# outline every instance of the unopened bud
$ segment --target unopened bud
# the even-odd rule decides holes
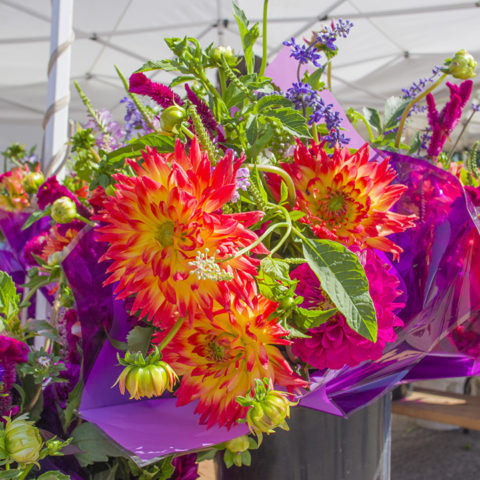
[[[171,106],[166,108],[162,113],[160,117],[160,122],[161,128],[164,133],[171,134],[177,134],[178,130],[177,128],[180,124],[186,117],[185,109],[181,107],[176,105]]]
[[[73,221],[77,216],[77,211],[76,206],[73,200],[66,196],[64,196],[54,201],[52,206],[51,215],[52,219],[56,222],[62,224],[69,223]]]
[[[242,451],[248,450],[250,444],[248,435],[242,435],[242,436],[232,439],[226,442],[225,443],[225,448],[230,451],[234,453],[244,452]]]
[[[42,447],[42,441],[38,429],[30,422],[26,420],[26,416],[21,416],[12,421],[11,418],[7,418],[3,432],[0,432],[0,446],[4,457],[9,460],[22,464],[26,464],[35,463],[39,458],[40,451]]]
[[[44,177],[42,172],[31,172],[26,175],[22,181],[22,185],[27,193],[37,193],[38,189],[44,182]]]
[[[124,359],[120,360],[120,364],[125,367],[115,383],[114,386],[118,384],[121,393],[124,394],[126,389],[130,394],[130,399],[139,399],[143,397],[151,398],[161,396],[165,390],[172,391],[178,379],[178,377],[172,368],[165,362],[160,360],[160,353],[156,350],[145,359],[141,353],[132,354],[127,352]]]
[[[229,66],[235,66],[238,62],[237,56],[235,54],[233,49],[229,46],[225,47],[226,46],[218,46],[213,50],[212,55],[212,60],[218,65],[222,65],[222,57],[224,57],[226,61]]]
[[[451,74],[453,77],[464,80],[472,78],[476,76],[475,70],[477,66],[477,62],[475,60],[473,56],[464,49],[458,51],[452,59],[447,59],[445,62],[446,67],[441,70],[446,73]]]

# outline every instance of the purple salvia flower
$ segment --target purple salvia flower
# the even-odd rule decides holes
[[[96,138],[96,143],[98,147],[108,152],[112,151],[123,146],[125,133],[121,125],[114,121],[112,115],[108,110],[103,109],[97,112],[97,116],[102,128],[102,130],[93,118],[89,118],[89,119],[84,126],[86,128],[91,128]]]
[[[126,112],[124,117],[125,125],[125,141],[129,140],[136,135],[141,136],[152,132],[152,130],[147,123],[138,109],[134,102],[129,97],[125,97],[119,102],[125,104]],[[152,123],[158,122],[157,116],[152,119]]]
[[[236,175],[236,189],[232,197],[231,201],[234,203],[238,201],[240,197],[239,190],[246,191],[250,186],[249,173],[250,173],[248,168],[239,168]]]
[[[307,64],[311,62],[314,65],[318,68],[323,68],[319,61],[321,59],[321,55],[313,45],[301,45],[297,44],[294,38],[290,38],[292,40],[283,42],[284,45],[290,47],[290,56],[296,60],[301,64]]]

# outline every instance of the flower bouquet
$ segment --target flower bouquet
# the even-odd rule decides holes
[[[8,356],[0,357],[3,378],[1,412],[6,422],[0,431],[0,460],[13,478],[151,478],[196,478],[196,463],[222,449],[226,466],[250,464],[250,451],[278,429],[288,430],[289,411],[298,404],[344,417],[402,382],[453,328],[478,312],[470,296],[475,286],[470,273],[478,259],[473,245],[478,238],[460,183],[451,184],[449,174],[427,163],[384,152],[393,136],[386,129],[404,125],[405,100],[382,125],[353,111],[350,117],[380,128],[370,147],[361,140],[327,89],[338,40],[346,36],[353,24],[339,19],[302,44],[288,41],[297,72],[292,86],[283,93],[266,71],[266,8],[263,29],[263,59],[257,72],[253,47],[261,32],[234,3],[234,13],[243,43],[242,57],[224,46],[202,48],[195,37],[165,39],[174,57],[142,65],[127,81],[118,71],[128,90],[126,124],[121,126],[106,112],[96,110],[77,84],[89,114],[89,123],[72,137],[68,176],[43,179],[35,164],[28,161],[1,176],[0,204],[7,213],[0,221],[6,240],[5,251],[17,261],[15,268],[28,276],[20,291],[8,274],[17,270],[2,267],[1,338]],[[169,86],[154,81],[145,74],[159,69],[175,74]],[[44,318],[40,312],[40,290],[50,303]],[[453,74],[456,61],[452,60],[444,69]],[[302,70],[308,62],[316,68]],[[448,236],[439,238],[448,226]]]

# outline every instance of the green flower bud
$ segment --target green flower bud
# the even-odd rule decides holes
[[[286,420],[290,415],[290,407],[297,404],[290,401],[286,392],[275,391],[270,388],[268,379],[261,380],[257,379],[255,382],[255,394],[244,397],[236,397],[241,406],[250,407],[247,413],[246,420],[251,432],[258,436],[258,444],[261,445],[263,433],[269,434],[274,432],[275,428],[289,429]]]
[[[476,76],[475,70],[477,65],[477,63],[472,55],[468,53],[465,49],[458,51],[452,59],[447,59],[445,62],[446,67],[441,70],[446,73],[450,74],[456,78],[464,80],[472,78]]]
[[[226,442],[225,443],[225,448],[230,451],[234,453],[237,453],[242,452],[248,450],[250,444],[248,435],[242,435],[242,436],[232,439]]]
[[[7,459],[22,464],[26,464],[35,463],[39,458],[40,451],[43,443],[38,430],[32,423],[26,420],[26,416],[21,416],[12,421],[11,418],[7,418],[6,424],[4,428],[2,445],[4,453]]]
[[[225,47],[226,46],[217,46],[213,51],[211,57],[214,62],[218,65],[222,65],[222,57],[224,57],[226,61],[229,66],[235,66],[238,62],[237,56],[235,54],[233,49],[229,46]]]
[[[160,353],[155,350],[145,359],[141,353],[131,354],[127,352],[124,359],[119,359],[121,365],[125,367],[119,376],[114,385],[119,385],[120,392],[124,395],[126,389],[130,394],[130,399],[134,398],[138,400],[143,397],[149,398],[161,396],[165,390],[172,391],[178,379],[178,377],[172,368],[165,362],[160,360]]]
[[[163,133],[170,134],[170,135],[179,133],[178,132],[177,128],[180,124],[186,117],[185,109],[181,107],[176,105],[171,106],[166,108],[162,113],[160,117],[160,122]]]
[[[22,181],[22,185],[27,193],[37,193],[38,189],[44,182],[44,177],[42,172],[31,172],[27,175],[26,175]]]
[[[51,216],[54,221],[62,224],[69,223],[77,217],[77,213],[76,206],[73,200],[66,196],[64,196],[54,201],[51,212]]]

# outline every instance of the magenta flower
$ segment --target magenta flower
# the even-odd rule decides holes
[[[51,176],[39,187],[37,194],[37,201],[39,209],[43,210],[49,205],[59,198],[66,196],[72,200],[77,204],[79,203],[73,194],[68,188],[64,186],[59,183],[55,176]]]
[[[466,80],[459,85],[448,82],[446,84],[450,90],[450,99],[443,108],[440,113],[438,113],[433,95],[429,93],[426,98],[428,110],[428,119],[432,132],[430,143],[428,147],[427,153],[430,157],[435,158],[439,155],[446,141],[451,133],[458,124],[462,114],[463,109],[471,94],[473,83],[471,80]]]
[[[321,369],[327,368],[338,369],[346,365],[354,366],[366,360],[374,360],[381,357],[386,344],[396,340],[396,334],[393,327],[404,325],[402,321],[395,315],[395,311],[404,305],[395,302],[401,293],[398,289],[399,282],[396,276],[389,272],[386,265],[382,262],[372,250],[361,250],[357,248],[352,248],[365,269],[370,288],[370,293],[372,297],[377,315],[378,327],[378,335],[376,344],[364,338],[349,327],[343,315],[338,313],[333,316],[325,323],[316,328],[310,329],[307,333],[311,338],[295,340],[292,349],[294,354],[314,367]],[[301,306],[308,309],[329,308],[329,302],[324,295],[317,277],[307,264],[302,264],[291,273],[292,278],[299,280],[296,290],[297,295],[304,297],[304,301]]]
[[[37,262],[33,256],[41,257],[49,236],[47,232],[43,232],[36,236],[31,239],[25,244],[23,252],[25,260],[28,266],[36,266]]]
[[[198,477],[198,465],[196,461],[197,454],[189,454],[176,457],[172,460],[172,464],[175,468],[174,473],[170,479],[171,480],[196,480]]]
[[[151,81],[142,73],[135,73],[130,76],[129,83],[129,91],[136,94],[149,96],[151,98],[157,103],[164,108],[166,108],[175,104],[179,105],[183,105],[184,103],[181,98],[165,85]]]

